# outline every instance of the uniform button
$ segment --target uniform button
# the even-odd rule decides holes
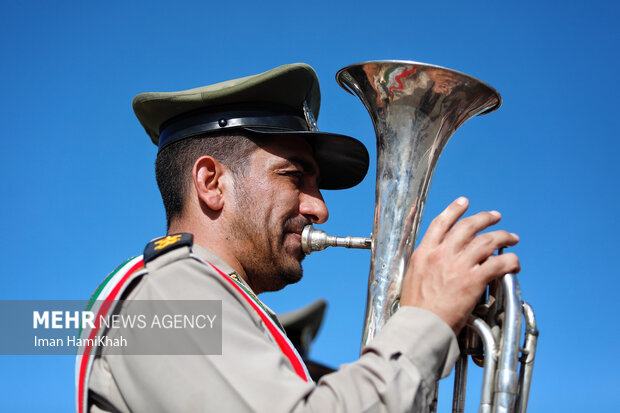
[[[225,127],[227,124],[227,120],[225,119],[221,119],[218,121],[218,125],[221,127]]]

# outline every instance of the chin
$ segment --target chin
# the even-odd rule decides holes
[[[297,261],[295,264],[286,269],[281,272],[280,278],[284,279],[284,280],[288,281],[287,284],[291,284],[299,282],[303,276],[303,270],[301,262]]]
[[[273,285],[274,289],[271,291],[277,291],[282,289],[288,285],[294,284],[298,282],[302,279],[303,275],[303,271],[300,263],[298,267],[285,269],[273,274]]]
[[[289,277],[287,279],[290,281],[289,284],[293,284],[299,282],[303,277],[303,273],[300,269],[300,271],[290,274],[289,273]]]

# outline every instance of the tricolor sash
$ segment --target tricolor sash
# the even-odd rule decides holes
[[[114,309],[114,304],[123,293],[128,285],[137,277],[146,274],[143,263],[142,256],[138,256],[130,259],[115,269],[102,283],[97,289],[91,298],[86,310],[97,314],[95,320],[95,328],[82,330],[80,336],[84,338],[94,339],[100,332],[101,323],[99,320]],[[94,352],[91,346],[86,346],[78,354],[76,358],[76,393],[77,409],[78,413],[85,413],[87,410],[88,396],[88,382],[95,357]]]
[[[145,268],[142,255],[128,260],[113,271],[96,290],[89,302],[87,310],[96,314],[95,320],[99,320],[114,310],[116,304],[132,281],[148,273]],[[212,264],[199,258],[192,254],[191,257],[212,268],[230,285],[242,296],[258,315],[266,327],[274,341],[291,364],[296,374],[304,381],[311,382],[311,377],[301,357],[286,335],[275,322],[258,299],[240,283],[236,281]],[[86,413],[88,408],[88,383],[95,357],[93,349],[89,346],[85,346],[76,358],[76,404],[78,413]],[[100,328],[100,322],[95,322],[95,329],[83,329],[80,337],[92,339],[101,333]]]
[[[212,264],[193,255],[192,257],[205,264],[209,265],[229,283],[248,303],[257,313],[267,328],[273,339],[290,362],[293,367],[296,374],[302,379],[307,382],[313,382],[305,364],[297,351],[286,335],[274,321],[264,308],[264,306],[256,296],[248,291],[243,285],[224,273]]]

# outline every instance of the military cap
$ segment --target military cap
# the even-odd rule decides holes
[[[317,76],[308,64],[297,63],[278,67],[263,73],[183,91],[158,93],[143,93],[136,96],[133,101],[134,112],[155,145],[161,149],[182,139],[202,135],[208,138],[208,134],[228,129],[243,129],[259,135],[274,134],[281,136],[304,136],[314,149],[314,155],[320,169],[322,189],[342,189],[351,187],[361,182],[367,171],[369,162],[368,153],[364,145],[354,138],[338,134],[319,132],[316,123],[320,107],[320,91]]]

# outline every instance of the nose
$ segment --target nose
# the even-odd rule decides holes
[[[329,212],[327,207],[319,190],[311,192],[301,192],[300,197],[299,212],[310,220],[314,224],[321,224],[327,221],[329,217]]]

